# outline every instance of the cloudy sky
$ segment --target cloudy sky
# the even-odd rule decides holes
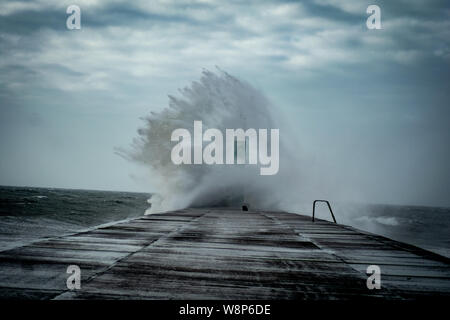
[[[351,200],[355,197],[371,202],[425,204],[450,206],[450,103],[450,3],[444,0],[371,0],[247,1],[189,0],[109,1],[54,0],[12,1],[0,1],[0,184],[99,189],[152,191],[156,188],[141,168],[115,155],[114,148],[129,145],[141,123],[139,118],[167,106],[167,94],[176,94],[178,89],[199,78],[204,68],[214,70],[216,66],[262,90],[295,128],[302,151],[314,164],[318,179],[330,179],[335,186],[347,185],[344,197]],[[368,30],[366,7],[375,3],[381,7],[382,30]],[[66,8],[74,3],[81,8],[81,30],[68,30]]]

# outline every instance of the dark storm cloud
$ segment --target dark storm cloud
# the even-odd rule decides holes
[[[66,16],[59,11],[54,9],[43,11],[27,10],[15,12],[10,14],[1,16],[0,21],[0,27],[1,33],[7,33],[15,35],[30,36],[34,33],[42,29],[47,29],[62,30],[65,26],[66,20]]]
[[[360,13],[354,13],[348,12],[339,7],[334,6],[328,3],[322,3],[322,4],[312,0],[308,0],[303,2],[302,3],[310,15],[327,19],[335,20],[345,24],[360,24],[362,20]]]
[[[149,12],[145,12],[140,9],[133,6],[133,3],[124,3],[120,4],[114,4],[107,6],[84,12],[83,22],[86,27],[96,27],[100,28],[108,26],[130,26],[130,25],[139,27],[140,24],[144,22],[148,26],[156,24],[166,23],[195,24],[196,21],[180,14],[158,14]]]

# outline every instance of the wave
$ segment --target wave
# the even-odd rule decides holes
[[[183,128],[193,132],[193,121],[202,121],[204,130],[215,128],[225,133],[225,129],[279,129],[281,125],[280,117],[276,117],[277,110],[264,94],[247,83],[220,70],[215,73],[204,69],[200,81],[194,81],[190,86],[179,90],[179,97],[169,96],[169,105],[160,112],[153,112],[144,119],[144,126],[138,130],[138,136],[133,141],[131,148],[126,150],[120,149],[118,153],[126,158],[144,165],[150,170],[150,176],[153,184],[157,185],[157,190],[149,200],[151,207],[146,213],[160,212],[194,206],[238,205],[246,201],[251,207],[280,209],[280,203],[296,196],[292,191],[292,185],[296,179],[295,169],[299,161],[289,149],[289,133],[284,125],[280,132],[280,169],[277,175],[269,176],[259,176],[259,166],[251,165],[174,165],[171,160],[171,151],[175,143],[171,141],[171,135],[174,129]]]

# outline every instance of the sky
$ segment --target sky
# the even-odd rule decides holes
[[[299,164],[316,176],[321,185],[331,186],[325,195],[366,202],[450,206],[450,103],[450,2],[441,0],[408,0],[370,1],[360,0],[258,1],[178,0],[154,1],[64,1],[59,0],[13,1],[0,1],[0,185],[55,187],[151,192],[158,189],[145,169],[117,155],[114,148],[129,146],[142,122],[140,118],[168,106],[167,96],[199,79],[203,69],[215,70],[216,66],[261,90],[296,131],[294,138],[309,161]],[[372,4],[380,6],[382,30],[368,30],[366,8]],[[77,4],[81,10],[81,30],[67,30],[67,6]]]

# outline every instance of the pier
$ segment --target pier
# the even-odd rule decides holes
[[[347,226],[317,219],[313,222],[310,216],[282,212],[250,211],[228,208],[197,208],[151,215],[98,227],[73,234],[38,241],[0,253],[0,299],[289,299],[312,300],[398,300],[440,296],[450,297],[450,260],[428,251]],[[381,289],[368,290],[366,269],[371,265],[378,265],[381,271]],[[69,290],[65,282],[70,275],[66,272],[69,265],[78,265],[81,271],[81,289]]]

